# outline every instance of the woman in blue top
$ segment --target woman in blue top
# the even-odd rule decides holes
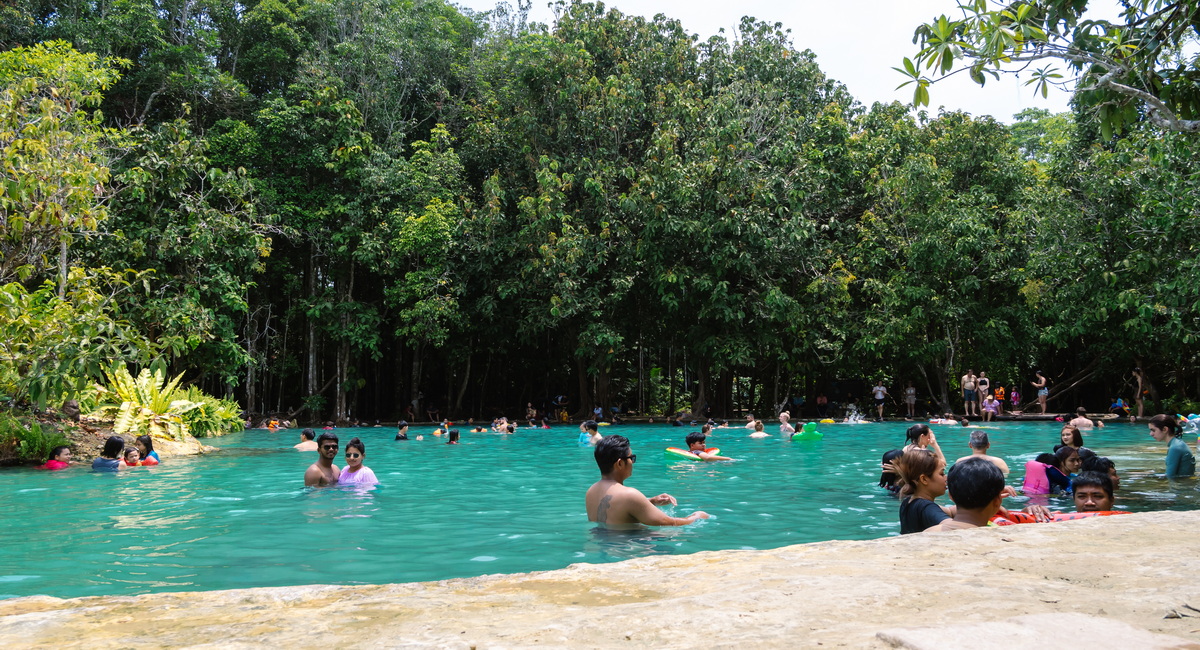
[[[1166,460],[1166,477],[1171,478],[1195,475],[1195,457],[1182,438],[1177,419],[1164,414],[1158,414],[1151,419],[1148,424],[1150,435],[1159,442],[1168,442],[1168,450]]]
[[[119,436],[111,436],[106,440],[104,448],[100,456],[94,460],[92,466],[93,470],[99,471],[114,472],[119,471],[121,459],[125,446],[125,439]]]
[[[144,459],[148,458],[152,458],[157,462],[161,462],[160,457],[154,449],[152,440],[149,435],[144,435],[136,437],[135,445],[139,452],[140,458]]]

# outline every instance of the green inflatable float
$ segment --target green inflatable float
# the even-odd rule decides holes
[[[798,431],[791,436],[791,440],[819,440],[823,438],[823,434],[816,430],[816,423],[808,422]]]

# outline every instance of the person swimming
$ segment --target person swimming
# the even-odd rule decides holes
[[[688,451],[705,461],[719,461],[734,460],[731,458],[714,454],[708,453],[705,446],[706,437],[703,433],[693,432],[688,434],[686,440]]]
[[[337,481],[338,485],[370,486],[377,485],[379,481],[371,469],[365,466],[365,446],[359,438],[354,437],[345,445],[345,453],[346,465],[341,471]]]
[[[893,494],[898,494],[900,490],[899,482],[900,476],[895,472],[894,465],[894,461],[903,455],[903,451],[898,449],[893,449],[884,453],[881,463],[882,471],[879,481],[879,486],[886,489]]]
[[[901,534],[921,532],[954,516],[955,508],[940,506],[933,501],[944,494],[946,490],[945,462],[931,451],[913,446],[904,451],[903,455],[893,461],[893,465],[900,477],[900,494],[902,498],[899,511]]]
[[[671,517],[655,506],[662,505],[676,505],[678,500],[666,493],[648,498],[639,491],[623,484],[632,474],[637,455],[631,453],[628,439],[619,435],[611,435],[603,438],[596,446],[594,456],[602,477],[586,491],[585,502],[588,520],[607,528],[632,529],[645,525],[654,526],[681,526],[691,524],[700,519],[706,519],[710,516],[702,511],[695,511],[685,518]]]

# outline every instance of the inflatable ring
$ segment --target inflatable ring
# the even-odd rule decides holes
[[[819,440],[823,438],[823,434],[816,430],[816,423],[808,422],[798,431],[793,434],[790,439],[795,441],[804,440]]]
[[[835,420],[827,418],[826,419],[822,419],[818,422],[820,423],[825,424],[830,424],[835,423]]]
[[[704,460],[687,450],[673,447],[669,447],[665,449],[666,456],[695,461],[701,461]],[[707,453],[716,455],[720,453],[720,448],[707,448],[703,451]]]
[[[607,422],[598,422],[597,425],[600,426],[610,426],[611,423]]]
[[[1077,512],[1053,513],[1050,520],[1054,522],[1065,521],[1103,516],[1132,514],[1127,511],[1092,511],[1090,512]],[[1009,512],[1007,517],[996,515],[990,521],[999,526],[1033,523],[1037,521],[1034,515],[1022,512]]]

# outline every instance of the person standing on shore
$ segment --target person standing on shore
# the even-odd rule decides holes
[[[1138,418],[1143,417],[1144,403],[1144,396],[1146,392],[1146,382],[1144,373],[1140,367],[1133,368],[1133,376],[1136,381],[1136,385],[1134,399],[1136,407],[1136,416],[1130,418],[1130,422],[1136,422]]]
[[[877,413],[877,421],[882,422],[883,418],[883,413],[885,401],[888,395],[887,388],[883,385],[884,383],[881,377],[872,389]]]
[[[968,369],[961,379],[962,390],[964,405],[964,414],[967,416],[978,415],[977,390],[976,377],[972,369]]]
[[[1041,413],[1045,415],[1047,407],[1046,403],[1048,396],[1048,381],[1040,369],[1035,372],[1035,380],[1030,383],[1037,390],[1037,401],[1041,408]]]
[[[912,381],[910,379],[907,383],[904,395],[907,411],[907,415],[906,420],[912,420],[915,416],[916,390]]]
[[[980,371],[977,380],[977,387],[976,414],[981,416],[981,406],[983,402],[990,394],[990,381],[987,377],[985,371]]]

